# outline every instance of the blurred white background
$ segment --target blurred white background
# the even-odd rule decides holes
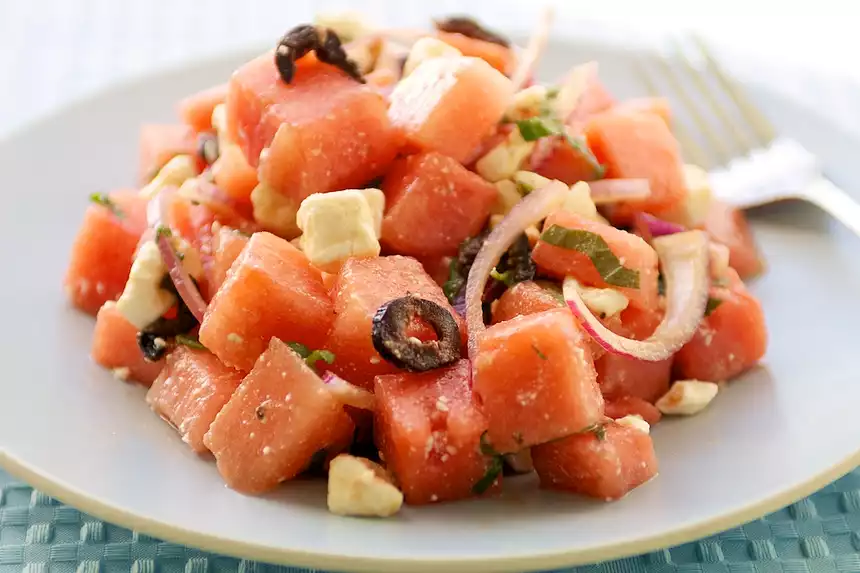
[[[475,12],[491,26],[528,32],[542,3],[538,0],[403,0],[396,2],[381,0],[71,0],[0,0],[0,132],[9,130],[68,101],[81,98],[112,83],[186,61],[238,50],[272,45],[286,28],[311,16],[317,10],[360,9],[377,22],[423,25],[428,16],[459,12]],[[662,34],[686,28],[696,29],[715,41],[732,71],[746,81],[774,84],[792,98],[840,123],[843,127],[860,133],[860,38],[854,17],[860,4],[855,0],[822,0],[810,1],[742,0],[701,1],[691,0],[561,0],[544,2],[556,6],[556,32],[570,35],[609,37],[617,41],[651,42]]]

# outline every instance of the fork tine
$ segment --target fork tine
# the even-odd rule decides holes
[[[673,120],[672,125],[673,130],[676,137],[681,146],[682,150],[689,154],[692,161],[698,165],[705,167],[709,167],[711,162],[699,143],[687,128],[682,121]],[[636,64],[634,67],[642,82],[651,96],[658,97],[663,95],[647,70],[647,66],[641,56],[636,58]]]
[[[708,66],[738,107],[756,134],[763,146],[769,143],[776,137],[776,131],[766,117],[752,104],[748,98],[716,61],[706,43],[698,34],[692,34],[692,39],[697,46]]]
[[[686,49],[677,38],[673,38],[670,42],[691,79],[697,88],[700,95],[699,101],[703,103],[713,112],[713,116],[726,127],[726,134],[734,139],[741,147],[739,154],[745,154],[758,146],[755,141],[751,141],[743,125],[729,113],[726,107],[715,95],[712,86],[708,84],[702,71],[690,57]],[[729,94],[732,100],[736,104],[733,94]]]
[[[715,133],[707,117],[702,113],[695,99],[689,93],[680,75],[672,65],[667,57],[659,57],[658,60],[661,71],[683,104],[690,113],[699,133],[703,134],[711,148],[715,151],[718,157],[717,164],[727,164],[735,155],[726,145],[725,139]]]

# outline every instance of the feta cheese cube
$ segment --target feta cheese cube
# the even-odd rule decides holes
[[[403,505],[403,494],[393,484],[385,469],[369,460],[342,453],[332,460],[329,467],[327,505],[330,512],[340,515],[386,517],[396,514]]]
[[[130,275],[122,294],[116,303],[117,309],[127,320],[137,328],[142,330],[164,314],[177,302],[175,295],[171,292],[161,288],[161,283],[168,270],[154,241],[147,241],[140,247],[131,269]]]
[[[523,170],[515,172],[513,179],[519,189],[529,192],[542,188],[551,183],[551,180],[536,173],[529,171],[521,171]]]
[[[444,58],[459,57],[463,54],[456,48],[436,38],[427,36],[419,39],[414,43],[404,64],[403,69],[403,77],[410,75],[422,62],[435,58]]]
[[[293,200],[263,183],[259,183],[251,192],[251,198],[254,219],[266,230],[284,238],[294,238],[300,233],[296,223],[297,208]]]
[[[385,195],[380,189],[374,188],[358,189],[357,191],[362,194],[367,201],[373,216],[374,227],[377,238],[381,237],[381,228],[385,206]]]
[[[692,415],[701,411],[710,404],[718,392],[718,385],[712,382],[693,380],[676,381],[667,393],[660,398],[656,403],[657,408],[663,413],[669,415]]]
[[[596,315],[602,318],[609,318],[621,313],[629,305],[629,300],[625,295],[614,289],[608,288],[599,288],[583,286],[574,280],[571,280],[576,286],[578,292],[588,308]]]
[[[598,217],[603,218],[598,214],[596,206],[591,198],[590,192],[590,188],[587,182],[581,181],[573,185],[565,198],[561,209],[570,212],[592,220],[597,220]]]
[[[197,161],[193,156],[183,154],[175,156],[164,165],[153,179],[139,191],[140,196],[150,199],[154,198],[161,190],[167,187],[178,187],[183,184],[186,180],[198,176]]]
[[[511,103],[505,114],[506,119],[510,121],[518,121],[539,115],[547,100],[547,88],[542,85],[535,84],[519,91],[515,94]]]
[[[494,183],[506,179],[511,179],[532,152],[536,142],[525,141],[518,129],[514,129],[505,140],[496,146],[476,162],[475,168],[478,174],[486,180]]]
[[[375,209],[371,209],[370,203],[364,194],[357,190],[345,190],[328,193],[312,194],[303,201],[296,215],[296,222],[302,232],[301,239],[302,250],[313,264],[322,270],[329,272],[337,272],[342,264],[350,257],[371,257],[379,255],[380,247],[377,235],[378,218],[374,213]]]
[[[650,433],[650,424],[640,416],[635,414],[630,414],[614,421],[618,424],[633,428],[648,434]]]
[[[687,194],[684,204],[684,212],[685,220],[681,222],[691,228],[699,227],[704,224],[712,201],[712,193],[708,173],[699,166],[691,164],[684,164],[683,171],[684,180],[687,188]]]
[[[517,189],[517,185],[512,180],[502,180],[494,184],[498,193],[496,201],[491,208],[491,214],[496,215],[505,215],[523,198]]]

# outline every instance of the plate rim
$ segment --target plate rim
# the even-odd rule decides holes
[[[434,573],[444,568],[453,571],[522,572],[568,567],[624,558],[678,545],[715,534],[759,518],[791,504],[815,492],[860,466],[860,446],[844,459],[818,472],[805,481],[749,504],[706,519],[683,524],[669,531],[628,541],[583,549],[542,552],[519,556],[410,559],[379,557],[365,557],[282,548],[203,533],[139,514],[67,484],[21,459],[0,444],[0,467],[16,478],[74,508],[105,521],[155,537],[214,553],[263,562],[330,570],[384,573],[399,573],[406,568],[410,571]],[[34,117],[0,134],[0,144],[7,144],[33,130],[94,101],[148,82],[157,77],[179,73],[191,67],[214,66],[255,53],[252,46],[207,57],[186,59],[133,75],[68,101],[52,110]],[[555,40],[570,41],[559,34],[555,34]]]

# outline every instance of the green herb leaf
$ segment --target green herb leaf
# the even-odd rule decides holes
[[[479,445],[481,453],[486,456],[500,456],[500,455],[489,442],[487,432],[485,432],[481,435]]]
[[[540,239],[549,244],[563,248],[580,252],[588,256],[605,282],[614,286],[637,289],[639,288],[639,272],[623,266],[604,239],[597,233],[579,229],[570,229],[557,225],[552,225],[542,233]]]
[[[323,349],[313,351],[305,358],[305,362],[312,368],[315,368],[317,362],[321,360],[330,365],[335,361],[335,355],[331,351]]]
[[[184,334],[180,334],[175,337],[176,342],[183,345],[196,350],[207,350],[206,348],[199,340],[196,336],[193,336]]]
[[[562,124],[557,120],[543,116],[537,116],[526,119],[517,121],[516,124],[524,140],[529,142],[538,140],[544,137],[563,134],[565,130]]]
[[[498,272],[497,268],[493,268],[490,272],[491,278],[503,283],[509,287],[516,283],[515,282],[513,277],[511,271],[506,271],[502,273]]]
[[[474,485],[472,489],[475,494],[480,495],[486,492],[496,481],[503,471],[503,459],[500,457],[492,457],[484,474]]]
[[[517,191],[520,195],[525,196],[529,194],[534,191],[534,187],[522,182],[518,181],[514,184],[516,184]]]
[[[310,356],[311,352],[308,347],[300,343],[296,342],[287,342],[286,345],[304,359],[306,359]]]
[[[550,101],[556,99],[560,92],[560,88],[557,86],[551,86],[546,91],[546,100]]]
[[[704,315],[706,317],[710,316],[723,302],[721,299],[717,299],[712,297],[709,297],[705,308]]]
[[[658,293],[661,297],[666,295],[666,289],[665,278],[662,272],[660,272],[657,279],[658,285]]]
[[[123,218],[124,214],[110,198],[105,193],[92,193],[89,198],[91,202],[105,207],[111,211],[117,218]]]
[[[532,343],[532,347],[533,349],[541,360],[547,360],[547,356],[540,350],[536,344]]]
[[[172,232],[170,228],[163,225],[160,225],[156,228],[155,239],[158,240],[162,237],[168,238],[172,237]]]
[[[590,432],[594,434],[598,441],[604,441],[606,438],[606,433],[605,424],[600,423],[596,423],[589,426],[582,431],[584,432]]]
[[[454,303],[455,299],[465,284],[466,278],[461,274],[459,264],[457,258],[453,258],[449,266],[449,277],[443,286],[443,291],[450,303]]]

